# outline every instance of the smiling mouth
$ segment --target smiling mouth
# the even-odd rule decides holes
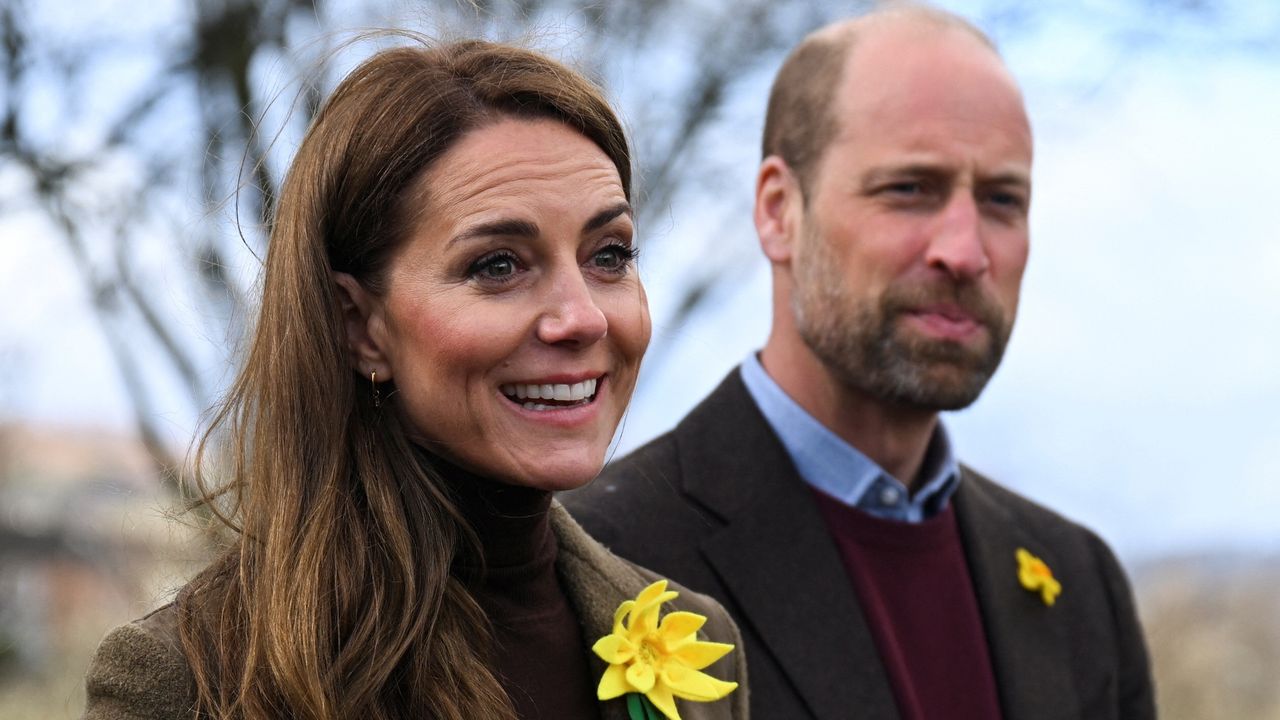
[[[603,378],[594,378],[580,382],[571,384],[538,384],[534,383],[522,384],[504,384],[500,386],[501,393],[509,400],[527,410],[545,411],[576,407],[589,404],[594,401],[599,382]]]

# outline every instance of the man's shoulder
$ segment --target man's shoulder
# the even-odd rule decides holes
[[[610,463],[594,481],[583,488],[559,494],[558,498],[580,524],[592,535],[609,546],[618,547],[628,546],[640,538],[647,538],[655,531],[671,532],[677,529],[692,512],[691,501],[683,491],[676,440],[673,431],[660,436],[622,458]]]
[[[1005,576],[1013,562],[1015,548],[1024,548],[1042,559],[1062,585],[1053,615],[1074,656],[1091,669],[1086,674],[1094,679],[1085,683],[1083,717],[1108,717],[1118,703],[1121,717],[1154,717],[1149,664],[1129,581],[1113,550],[1093,530],[965,467],[965,477],[954,499],[966,545],[972,548],[971,567],[988,580]],[[992,582],[985,583],[987,601],[999,603],[1003,593]]]
[[[1126,575],[1114,551],[1102,537],[1091,528],[1017,492],[963,465],[964,478],[955,499],[962,523],[974,525],[973,531],[990,533],[990,523],[1003,522],[1018,529],[1018,534],[1028,539],[1045,552],[1052,553],[1056,561],[1065,565],[1063,570],[1081,577],[1092,576],[1100,578],[1104,583],[1099,588],[1109,595],[1129,595]]]
[[[753,421],[743,408],[754,407],[736,368],[671,430],[651,440],[623,457],[610,462],[595,481],[584,488],[562,494],[560,500],[576,515],[590,515],[598,511],[612,512],[618,508],[674,508],[688,502],[688,472],[711,476],[700,482],[713,482],[721,473],[716,472],[734,459],[729,455],[736,443],[733,431],[765,425],[762,420]]]
[[[1047,538],[1056,537],[1101,542],[1096,533],[1084,525],[1043,504],[1024,495],[966,465],[961,465],[963,481],[957,493],[959,503],[967,503],[972,507],[993,507],[1009,516],[1019,525]]]
[[[606,465],[597,479],[586,488],[584,495],[599,499],[614,498],[634,498],[640,496],[667,495],[678,489],[680,478],[680,462],[676,430],[671,430],[651,440],[640,447]]]

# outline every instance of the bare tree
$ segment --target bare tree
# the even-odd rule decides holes
[[[563,42],[559,51],[612,89],[636,133],[642,226],[667,212],[677,198],[716,187],[724,168],[706,148],[715,133],[744,131],[725,112],[740,91],[762,94],[760,81],[805,31],[872,3],[868,0],[834,8],[822,1],[716,0],[602,2],[598,0],[439,0],[421,3],[413,16],[395,18],[387,1],[368,0],[345,9],[345,21],[324,0],[211,0],[176,6],[171,17],[102,29],[90,24],[66,30],[31,0],[8,0],[0,9],[0,182],[6,183],[0,213],[28,213],[40,219],[73,259],[129,397],[137,427],[168,488],[183,495],[181,465],[157,421],[157,400],[176,387],[195,416],[215,398],[245,319],[253,315],[255,267],[265,248],[273,200],[288,158],[280,138],[296,137],[332,82],[316,59],[329,56],[341,37],[329,33],[339,24],[405,24],[432,34]],[[998,37],[1032,37],[1064,14],[1095,28],[1115,55],[1211,46],[1243,52],[1275,52],[1280,21],[1239,23],[1239,0],[1128,1],[1108,4],[1039,3],[987,0],[977,20]],[[722,264],[688,273],[667,324],[677,324],[700,306],[727,274]],[[109,77],[103,66],[145,67],[105,95],[96,84]],[[272,79],[301,79],[294,94],[271,88]],[[659,338],[649,354],[661,358],[665,349]],[[175,306],[174,295],[186,298],[187,312]],[[274,129],[262,119],[283,117]],[[120,5],[113,14],[140,12]]]

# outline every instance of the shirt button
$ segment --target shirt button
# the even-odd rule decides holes
[[[890,486],[881,489],[879,495],[880,503],[886,506],[891,506],[897,504],[900,497],[900,493],[898,489]]]

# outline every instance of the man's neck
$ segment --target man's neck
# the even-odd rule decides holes
[[[778,345],[770,343],[761,352],[761,362],[766,371],[791,398],[822,424],[914,491],[919,485],[919,474],[938,419],[935,411],[906,408],[886,403],[838,381],[817,358],[808,351],[788,352]]]

